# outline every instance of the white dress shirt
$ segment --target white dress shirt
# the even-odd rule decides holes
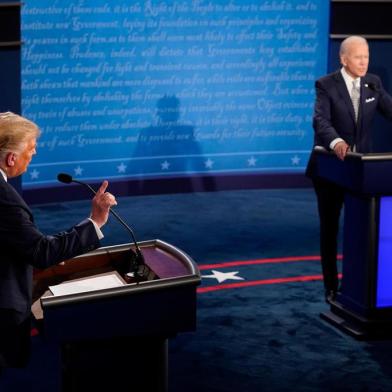
[[[353,81],[359,90],[360,87],[360,77],[356,78],[354,78],[350,75],[347,72],[343,66],[341,69],[341,73],[346,84],[346,86],[350,96],[351,96],[351,92],[353,83]]]
[[[7,182],[7,176],[5,172],[0,168],[0,172],[2,175],[5,181]]]
[[[346,85],[348,91],[351,98],[352,83],[355,82],[357,87],[360,88],[360,77],[356,78],[351,77],[347,72],[343,66],[341,69],[341,73]],[[335,138],[330,144],[330,149],[333,150],[337,143],[344,141],[342,138]],[[355,150],[355,146],[353,146],[354,152]]]

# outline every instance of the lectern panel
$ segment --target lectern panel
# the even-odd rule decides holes
[[[331,152],[315,150],[312,157],[316,158],[315,174],[319,177],[341,186],[345,191],[343,257],[343,274],[340,291],[335,300],[330,302],[330,311],[322,313],[322,317],[326,320],[359,339],[386,338],[392,337],[392,223],[392,153],[370,154],[348,153],[344,160],[340,160]]]
[[[200,272],[192,259],[178,248],[159,240],[151,240],[138,243],[146,264],[154,277],[141,280],[134,279],[131,283],[123,276],[128,274],[122,268],[130,254],[129,250],[134,244],[126,244],[102,248],[66,261],[64,265],[60,265],[36,273],[34,277],[34,290],[36,295],[42,290],[46,291],[34,304],[40,304],[40,318],[41,330],[46,339],[56,344],[62,357],[62,382],[64,391],[107,390],[124,390],[151,391],[167,392],[167,340],[178,333],[196,330],[196,287],[201,281]],[[128,378],[126,371],[132,372]]]
[[[380,201],[380,217],[379,230],[378,253],[377,287],[376,307],[388,307],[392,306],[392,284],[391,286],[392,278],[392,197],[382,197]]]
[[[348,153],[344,161],[338,159],[334,153],[321,150],[317,150],[317,176],[323,178],[339,185],[347,190],[362,194],[375,195],[392,195],[392,172],[390,168],[392,160],[392,154],[378,153],[368,154]]]

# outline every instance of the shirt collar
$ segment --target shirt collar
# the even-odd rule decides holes
[[[5,172],[0,168],[0,172],[6,182],[7,182],[7,176]]]
[[[344,67],[341,68],[341,73],[346,84],[348,91],[351,92],[352,88],[352,82],[355,81],[357,87],[360,87],[360,77],[356,78],[354,78],[348,74]]]

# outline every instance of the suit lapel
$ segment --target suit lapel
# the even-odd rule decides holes
[[[339,94],[345,103],[352,119],[356,124],[355,118],[355,115],[353,105],[345,82],[342,75],[341,74],[340,70],[335,73],[334,78],[336,84],[336,88]]]
[[[362,110],[366,109],[367,105],[366,104],[366,100],[370,98],[374,98],[375,94],[375,93],[372,89],[368,87],[369,82],[365,79],[367,78],[362,78],[361,81],[361,93],[360,104],[361,110]]]
[[[366,108],[368,107],[366,104],[366,100],[372,97],[374,97],[374,91],[368,87],[368,81],[366,80],[366,76],[363,78],[361,78],[360,95],[359,115],[358,124],[358,128],[362,128],[362,121],[364,117],[365,115],[366,117]]]

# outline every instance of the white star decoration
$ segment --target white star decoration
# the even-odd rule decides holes
[[[239,271],[231,272],[224,273],[219,271],[213,270],[211,275],[202,275],[203,278],[210,278],[215,279],[220,283],[221,283],[227,280],[243,280],[245,279],[239,276],[235,276],[237,275]]]
[[[214,161],[212,161],[209,157],[208,160],[204,162],[206,168],[210,168],[209,169],[213,167]]]
[[[118,173],[125,173],[127,166],[128,165],[125,165],[122,161],[121,163],[118,167],[117,165]]]
[[[168,170],[170,165],[170,164],[166,159],[165,161],[161,163],[161,170]]]
[[[81,168],[80,165],[78,167],[74,169],[75,176],[79,176],[83,174],[82,173],[84,169]]]
[[[256,160],[253,156],[247,160],[248,162],[248,166],[255,166],[257,161],[257,158]]]
[[[31,172],[30,171],[30,175],[32,180],[37,179],[38,179],[40,173],[35,169]]]
[[[292,165],[298,165],[300,162],[300,157],[299,159],[298,155],[296,155],[291,158]]]

